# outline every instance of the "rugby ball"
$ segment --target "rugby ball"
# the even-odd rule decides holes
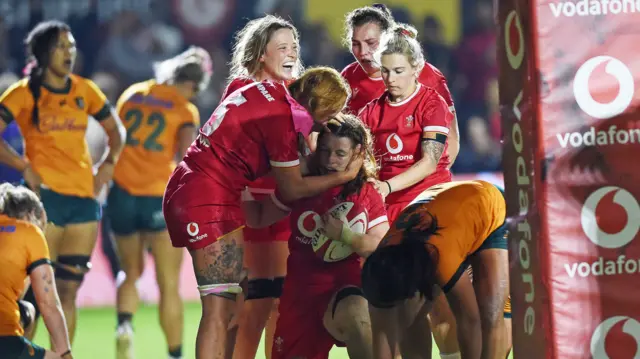
[[[350,246],[342,242],[329,239],[325,234],[324,226],[320,226],[314,233],[311,242],[312,249],[316,255],[325,262],[337,262],[345,259],[355,252]],[[367,219],[366,211],[352,211],[353,207],[355,206],[353,202],[342,202],[331,208],[327,213],[332,213],[335,217],[340,218],[353,232],[360,233],[366,233],[368,220]],[[351,212],[359,212],[352,218],[349,216],[355,214]]]

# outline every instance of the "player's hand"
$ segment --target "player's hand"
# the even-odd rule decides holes
[[[364,152],[361,148],[361,145],[357,145],[355,149],[355,153],[351,159],[344,172],[345,177],[347,182],[348,181],[355,179],[362,167],[364,163]]]
[[[384,200],[390,193],[389,188],[390,190],[390,188],[386,181],[373,180],[374,186],[383,198]]]
[[[341,238],[343,225],[343,221],[341,219],[337,218],[331,213],[326,213],[323,218],[325,234],[329,239],[339,241]]]
[[[103,162],[99,168],[94,178],[94,195],[98,196],[103,187],[112,179],[114,171],[115,165],[110,162]]]
[[[39,197],[40,193],[39,191],[42,183],[42,180],[38,173],[32,168],[30,164],[28,164],[23,171],[22,174],[24,180],[30,189],[36,193]]]

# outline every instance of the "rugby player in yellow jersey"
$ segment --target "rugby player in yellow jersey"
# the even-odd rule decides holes
[[[72,340],[74,335],[76,322],[76,298],[85,273],[90,267],[89,260],[96,241],[100,207],[95,198],[96,191],[111,179],[114,167],[124,142],[124,131],[117,116],[101,91],[90,80],[71,74],[76,54],[75,41],[67,24],[55,21],[39,23],[29,34],[25,42],[32,61],[28,76],[10,87],[0,98],[0,134],[9,122],[16,120],[25,141],[25,157],[18,156],[4,141],[0,141],[0,161],[22,172],[26,185],[39,194],[48,215],[48,222],[45,232],[52,260],[63,265],[56,267],[56,283]],[[92,163],[85,137],[89,115],[99,121],[109,138],[110,150],[94,177]],[[33,290],[24,297],[33,301]],[[83,268],[79,271],[71,271],[65,268]]]
[[[431,358],[430,344],[423,340],[429,329],[422,319],[430,309],[434,298],[442,294],[446,296],[456,319],[458,338],[462,359],[490,359],[505,358],[507,349],[507,337],[503,312],[508,295],[508,261],[505,220],[506,206],[502,191],[492,184],[482,181],[465,181],[436,185],[426,190],[401,213],[377,249],[366,261],[363,270],[363,290],[370,303],[375,359],[392,358],[401,351],[404,357]],[[466,269],[469,264],[473,270],[473,285]]]
[[[35,193],[22,186],[17,187],[7,183],[0,185],[0,260],[2,267],[0,274],[0,356],[4,359],[61,359],[72,359],[67,329],[57,292],[47,244],[42,229],[46,222],[46,215],[42,205]],[[17,302],[23,291],[26,278],[30,279],[37,303],[51,337],[54,351],[49,351],[32,343],[23,336],[24,332],[21,324],[20,311]]]
[[[108,195],[106,212],[115,236],[122,267],[127,277],[118,288],[117,297],[118,326],[117,331],[117,350],[119,359],[133,359],[133,334],[131,322],[139,301],[138,293],[135,285],[144,268],[143,257],[144,249],[150,245],[155,262],[156,276],[160,294],[160,323],[165,335],[170,359],[182,357],[183,308],[179,292],[179,280],[183,249],[172,247],[162,211],[163,196],[167,182],[176,165],[176,158],[182,158],[195,138],[200,122],[198,109],[190,102],[196,94],[207,87],[211,74],[211,59],[204,49],[193,47],[181,54],[156,65],[156,79],[132,85],[123,93],[117,104],[117,110],[127,129],[126,144],[114,173],[113,184]]]

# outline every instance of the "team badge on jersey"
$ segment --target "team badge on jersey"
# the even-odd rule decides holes
[[[83,110],[85,106],[85,103],[83,98],[81,97],[76,97],[75,100],[75,102],[79,109]]]
[[[405,127],[409,128],[412,127],[413,127],[414,121],[414,117],[413,115],[409,115],[409,116],[405,118]]]

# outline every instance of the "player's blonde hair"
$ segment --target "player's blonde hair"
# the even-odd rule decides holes
[[[172,85],[182,83],[190,80],[196,84],[198,92],[204,90],[208,87],[212,73],[212,61],[210,56],[207,51],[199,47],[193,46],[182,53],[172,58],[153,64],[156,81],[162,84],[164,83]]]
[[[357,8],[348,13],[345,18],[345,34],[343,41],[345,46],[350,47],[354,30],[356,28],[371,23],[377,24],[382,32],[385,32],[395,24],[391,11],[383,4],[373,4],[375,5]]]
[[[420,70],[424,67],[425,61],[424,55],[420,44],[416,39],[418,32],[412,25],[398,23],[388,31],[383,34],[378,48],[374,54],[374,60],[378,65],[381,64],[381,59],[382,55],[399,54],[406,56],[408,61],[411,65],[413,67]]]
[[[275,32],[281,29],[288,29],[292,31],[297,44],[299,41],[299,35],[297,30],[293,24],[277,16],[271,15],[267,15],[263,17],[249,21],[235,36],[235,43],[233,47],[232,59],[230,65],[229,81],[239,77],[247,77],[256,75],[262,68],[261,56],[265,54],[267,45]],[[303,70],[303,66],[300,57],[298,45],[298,54],[296,63],[293,69],[293,74],[294,78],[298,77]]]
[[[305,71],[303,75],[288,86],[291,96],[303,106],[314,116],[322,114],[322,115],[340,112],[345,106],[350,96],[350,90],[349,86],[343,78],[335,69],[327,67],[315,67]]]
[[[15,186],[9,183],[0,184],[0,213],[1,213],[11,218],[33,222],[39,221],[43,214],[44,210],[42,203],[35,193],[29,189],[23,186]]]

